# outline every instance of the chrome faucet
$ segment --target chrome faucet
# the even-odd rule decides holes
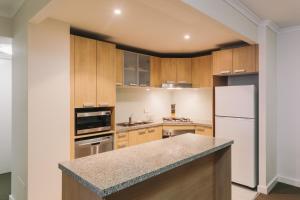
[[[132,119],[133,115],[133,112],[129,117],[129,124],[132,124],[133,123]]]

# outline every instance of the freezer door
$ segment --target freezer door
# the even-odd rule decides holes
[[[251,118],[255,118],[255,86],[253,85],[248,85],[244,86],[231,86],[219,87],[215,87],[215,102],[216,116],[227,116],[232,117]]]
[[[234,118],[222,117],[215,117],[215,130],[216,138],[223,138],[235,140],[232,146],[232,181],[239,184],[247,186],[253,188],[257,186],[257,165],[256,146],[257,140],[256,142],[255,120],[253,119]]]

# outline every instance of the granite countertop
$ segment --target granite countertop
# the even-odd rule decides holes
[[[60,163],[59,168],[65,173],[73,177],[83,185],[91,190],[101,197],[105,197],[143,181],[168,171],[184,164],[188,163],[222,149],[231,145],[234,141],[222,139],[218,139],[192,134],[184,134],[178,136],[126,148],[103,153],[82,158],[71,161]]]
[[[196,126],[196,125],[208,127],[212,127],[212,122],[210,121],[205,121],[181,122],[165,122],[159,121],[161,122],[154,122],[147,124],[125,127],[127,126],[116,126],[116,132],[122,132],[134,130],[140,129],[153,127],[158,126],[168,126],[166,125],[173,126]]]

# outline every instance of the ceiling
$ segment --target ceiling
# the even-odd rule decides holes
[[[296,26],[300,25],[300,0],[239,0],[244,4],[261,18],[263,19],[270,20],[276,23],[280,28],[284,28],[292,26]]]
[[[5,17],[9,18],[13,17],[24,2],[26,0],[0,0],[0,15],[1,17]]]
[[[179,0],[119,0],[53,0],[43,11],[44,16],[50,17],[70,23],[74,27],[102,34],[106,36],[110,41],[148,50],[161,53],[189,53],[202,51],[216,48],[221,44],[239,41],[243,38],[236,33]],[[122,9],[122,14],[117,16],[112,13],[116,7]],[[184,39],[184,34],[189,34],[191,39],[187,40]]]

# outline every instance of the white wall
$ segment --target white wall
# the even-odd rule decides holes
[[[180,90],[174,90],[172,94],[172,103],[176,103],[176,115],[180,117],[188,117],[192,119],[194,121],[205,121],[213,123],[212,122],[212,117],[213,93],[212,89],[206,88],[202,88],[204,89],[194,89],[188,90],[190,89]]]
[[[2,114],[0,116],[0,125],[1,123],[0,130],[0,174],[10,172],[11,170],[11,139],[12,113],[12,68],[11,59],[0,58],[0,110]]]
[[[117,88],[116,111],[116,122],[123,122],[128,121],[128,117],[133,114],[133,121],[140,120],[147,120],[147,115],[148,114],[144,113],[145,108],[148,113],[149,111],[148,116],[153,120],[160,120],[161,118],[170,114],[170,107],[171,97],[170,92],[166,90],[154,89],[150,91],[146,91],[146,89],[135,89],[127,88],[123,89]]]
[[[27,73],[28,61],[27,57],[28,49],[27,45],[28,41],[28,22],[39,10],[47,4],[51,0],[26,0],[13,19],[13,57],[12,61],[13,65],[12,76],[12,94],[13,98],[12,127],[12,161],[11,165],[12,169],[12,197],[16,200],[27,200],[27,159],[28,155],[27,151],[28,143],[28,128],[27,124],[28,120],[28,112],[27,77]]]
[[[12,20],[8,18],[2,17],[0,15],[0,36],[8,37],[12,37]]]
[[[70,119],[69,115],[70,111],[70,65],[69,61],[70,55],[70,25],[56,20],[49,19],[39,24],[30,24],[29,28],[28,59],[29,57],[28,68],[28,199],[33,200],[57,200],[61,199],[61,191],[62,187],[61,180],[61,172],[58,168],[58,163],[69,159],[70,153]]]
[[[264,193],[268,193],[272,188],[276,182],[277,174],[277,130],[276,126],[277,122],[277,105],[276,101],[277,95],[277,82],[276,78],[277,66],[277,33],[275,32],[266,25],[261,25],[259,29],[259,73],[259,83],[260,87],[259,96],[259,170],[259,182],[258,191]]]
[[[300,104],[299,106],[300,98],[299,88],[300,82],[300,61],[299,57],[300,47],[300,29],[293,31],[280,33],[278,37],[278,69],[277,74],[278,84],[278,118],[277,122],[278,134],[278,168],[279,180],[300,187],[300,147],[299,143],[300,139],[299,122]]]
[[[212,89],[193,89],[177,90],[155,89],[151,89],[149,92],[145,89],[132,89],[126,88],[124,89],[117,89],[116,119],[117,122],[121,122],[128,121],[128,117],[133,113],[133,120],[148,120],[161,121],[163,117],[167,117],[171,115],[170,110],[171,104],[176,104],[176,116],[181,117],[188,117],[195,121],[212,121]],[[145,113],[145,108],[148,113]]]

